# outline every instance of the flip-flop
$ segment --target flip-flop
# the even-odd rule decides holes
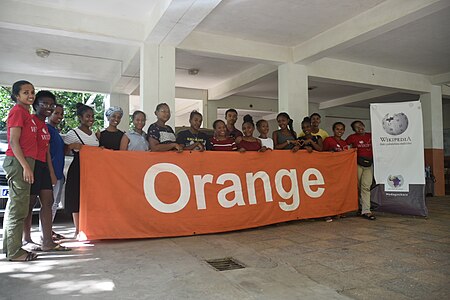
[[[373,214],[365,213],[367,214],[362,214],[361,216],[366,219],[371,220],[376,220],[376,218]]]
[[[14,262],[24,262],[36,260],[38,256],[36,253],[31,252],[27,252],[25,257],[24,255],[14,258],[9,259],[9,261]]]
[[[45,252],[54,252],[67,251],[71,251],[72,249],[61,245],[59,244],[58,243],[55,247],[48,249],[42,251]]]

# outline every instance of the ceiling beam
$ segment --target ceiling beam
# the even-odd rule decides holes
[[[440,85],[448,83],[450,83],[450,72],[446,73],[444,73],[435,75],[433,76],[429,76],[430,82],[434,85]]]
[[[244,58],[248,61],[270,64],[280,64],[292,61],[292,53],[291,48],[282,46],[257,42],[231,37],[202,32],[194,31],[177,47],[184,50],[212,53],[225,58]]]
[[[240,89],[242,89],[254,85],[256,81],[278,70],[277,66],[270,65],[258,64],[228,79],[216,86],[212,88],[208,89],[208,100],[216,100],[224,98],[234,94]]]
[[[450,86],[446,85],[443,85],[441,86],[442,90],[442,95],[448,97],[450,97]]]
[[[319,105],[319,109],[325,109],[334,107],[339,106],[344,106],[348,104],[359,102],[364,100],[371,99],[388,95],[396,93],[395,91],[372,90],[348,96],[338,98],[322,102]]]
[[[421,93],[427,93],[431,91],[432,84],[430,82],[428,77],[424,75],[390,69],[340,60],[328,58],[324,58],[307,65],[308,76],[313,77],[347,83],[351,83],[351,85],[374,88],[389,89],[395,89],[399,91]]]
[[[388,0],[338,25],[319,34],[307,41],[298,45],[293,48],[293,61],[296,63],[307,64],[317,60],[331,55],[331,54],[357,44],[368,40],[387,32],[412,22],[450,6],[450,1],[446,0]]]
[[[184,0],[182,1],[172,1],[151,31],[146,39],[146,42],[157,44],[163,44],[171,46],[178,46],[203,20],[222,0]]]

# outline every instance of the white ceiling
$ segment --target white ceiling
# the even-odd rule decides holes
[[[367,41],[341,51],[331,56],[335,58],[405,71],[430,75],[445,73],[450,70],[450,8],[447,8],[419,20],[411,24],[408,24]]]
[[[273,66],[273,72],[263,72],[242,86],[237,86],[228,94],[274,99],[278,97],[277,65],[287,62],[295,62],[295,55],[314,52],[305,62],[306,66],[322,59],[330,59],[361,64],[368,68],[380,67],[395,71],[415,73],[407,75],[428,80],[428,76],[443,78],[438,84],[450,82],[450,1],[446,0],[276,0],[135,0],[131,1],[111,0],[2,0],[0,15],[0,84],[9,85],[18,79],[27,78],[40,87],[105,92],[131,92],[139,88],[139,49],[142,42],[159,40],[163,42],[176,40],[176,86],[212,90],[235,81],[240,75],[263,66]],[[315,77],[309,79],[309,86],[316,86],[309,93],[310,102],[318,103],[370,91],[376,86],[332,79],[319,80]],[[37,57],[35,51],[39,48],[49,49],[51,53],[48,58]],[[196,76],[189,75],[187,70],[194,68],[200,70]],[[367,106],[366,100],[347,105],[356,106]],[[389,99],[401,98],[406,94],[395,93]],[[327,42],[337,44],[329,46]]]

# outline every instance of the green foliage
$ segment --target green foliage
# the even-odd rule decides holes
[[[103,102],[105,95],[101,94],[81,93],[77,92],[57,91],[50,91],[55,94],[57,102],[64,106],[65,117],[61,124],[61,132],[64,133],[73,128],[78,127],[79,123],[76,114],[76,103],[80,102],[85,104],[89,101],[88,105],[94,108],[95,118],[93,129],[95,131],[102,129],[104,125],[104,104]],[[10,98],[10,87],[0,87],[0,130],[6,130],[6,121],[9,110],[13,107],[14,103]]]
[[[5,131],[6,129],[6,123],[7,117],[9,110],[13,107],[14,103],[10,98],[11,90],[11,88],[0,86],[0,131]]]

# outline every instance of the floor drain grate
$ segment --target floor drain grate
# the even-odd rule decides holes
[[[241,263],[240,263],[233,258],[230,257],[224,258],[207,260],[205,261],[217,270],[220,271],[232,270],[245,268],[245,266]]]

